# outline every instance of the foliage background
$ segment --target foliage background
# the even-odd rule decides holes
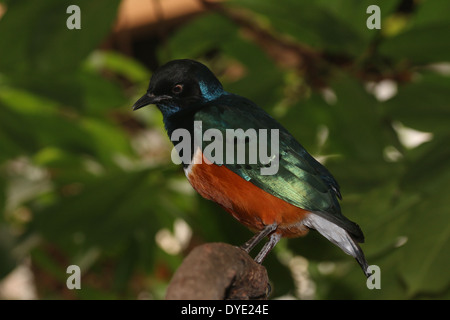
[[[363,275],[355,262],[326,240],[312,232],[304,239],[283,240],[265,263],[272,282],[273,296],[322,299],[449,299],[450,229],[449,219],[450,139],[450,40],[450,2],[445,0],[399,1],[376,1],[381,9],[381,30],[368,30],[366,8],[375,1],[355,0],[312,1],[296,0],[236,0],[208,7],[207,12],[170,31],[156,48],[157,64],[176,58],[195,58],[208,64],[223,82],[227,90],[250,98],[275,116],[314,155],[323,161],[339,181],[343,195],[342,208],[345,215],[360,224],[367,238],[363,247],[369,262],[381,267],[381,290],[368,290]],[[240,246],[251,234],[215,205],[192,193],[181,169],[170,162],[171,147],[162,127],[161,117],[155,108],[146,108],[133,113],[130,106],[144,92],[152,72],[136,59],[117,52],[98,49],[100,44],[110,32],[116,17],[119,0],[76,1],[82,12],[82,30],[71,31],[66,28],[68,2],[59,0],[31,1],[1,1],[7,9],[0,21],[0,277],[5,278],[18,264],[31,269],[37,297],[43,299],[74,299],[163,298],[168,281],[190,248],[203,242],[226,242]],[[66,267],[72,264],[80,265],[82,272],[82,290],[71,291],[66,288]],[[428,141],[414,147],[404,142],[405,127],[428,133]],[[381,83],[397,90],[387,100],[376,96]],[[192,230],[190,241],[182,247],[178,239],[185,227],[184,220]],[[179,246],[170,254],[161,242],[162,235]]]

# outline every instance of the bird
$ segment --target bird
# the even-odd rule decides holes
[[[367,260],[359,244],[364,242],[364,235],[359,225],[345,217],[342,213],[339,202],[342,198],[339,185],[328,169],[307,152],[291,133],[257,104],[246,98],[226,91],[221,83],[211,70],[201,62],[189,59],[176,59],[168,62],[156,69],[151,77],[147,91],[131,108],[137,110],[148,105],[155,105],[162,113],[164,126],[169,138],[179,129],[194,136],[196,128],[195,123],[201,123],[202,130],[213,129],[223,133],[233,130],[265,129],[278,134],[277,170],[275,174],[262,174],[261,169],[268,166],[260,161],[244,163],[231,160],[214,162],[202,147],[208,142],[203,141],[180,156],[185,175],[194,189],[203,197],[216,203],[254,233],[253,237],[240,247],[248,254],[262,240],[269,238],[254,259],[260,265],[281,238],[295,238],[304,236],[312,229],[318,232],[349,255],[355,258],[361,267],[366,277],[370,277]],[[248,139],[233,139],[234,144],[249,144]]]

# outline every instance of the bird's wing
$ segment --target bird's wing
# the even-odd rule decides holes
[[[295,139],[287,130],[263,110],[245,98],[233,95],[229,95],[214,102],[198,111],[195,116],[195,121],[201,121],[203,133],[209,129],[220,130],[225,140],[227,136],[227,129],[241,129],[245,132],[249,129],[254,129],[257,134],[258,151],[262,144],[270,145],[271,129],[278,129],[279,139],[279,157],[278,170],[275,174],[263,175],[261,169],[272,165],[262,163],[258,157],[256,163],[248,163],[250,155],[246,154],[246,164],[237,163],[237,144],[242,143],[250,145],[250,141],[243,139],[234,139],[234,163],[230,163],[230,159],[224,161],[223,165],[243,178],[269,193],[293,205],[320,215],[324,218],[344,228],[359,242],[363,242],[363,235],[358,225],[342,215],[337,197],[341,198],[339,186],[334,178],[327,169],[312,157]],[[267,129],[267,138],[261,140],[260,129]],[[272,150],[268,147],[269,154],[275,154],[277,150]],[[205,141],[202,146],[204,151],[209,142]],[[246,148],[246,153],[249,153],[249,148]],[[225,146],[222,153],[226,153]]]

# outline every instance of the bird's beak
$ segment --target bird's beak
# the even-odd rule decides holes
[[[145,93],[133,106],[133,110],[136,110],[141,108],[150,104],[156,104],[161,101],[164,100],[170,99],[172,97],[166,95],[156,96],[152,93]]]

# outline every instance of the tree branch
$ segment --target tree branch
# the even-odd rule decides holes
[[[240,248],[223,243],[208,243],[195,248],[185,259],[174,275],[169,285],[166,295],[166,300],[199,300],[210,299],[214,300],[233,299],[247,300],[248,299],[267,299],[269,288],[267,272],[263,266],[254,262],[252,258],[244,251]]]

